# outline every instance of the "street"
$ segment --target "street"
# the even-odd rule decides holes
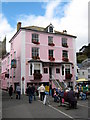
[[[90,107],[88,105],[88,100],[82,101],[84,100],[79,100],[78,103],[78,109],[73,109],[67,110],[66,108],[68,107],[58,107],[58,103],[53,102],[53,98],[51,97],[49,97],[50,103],[50,105],[43,105],[43,104],[37,97],[37,100],[32,102],[32,103],[31,105],[28,101],[28,96],[24,95],[22,95],[20,100],[16,100],[15,98],[15,94],[13,95],[13,99],[10,99],[8,93],[6,92],[2,92],[2,118],[57,118],[74,119],[78,119],[76,120],[82,119],[86,119],[84,120],[88,119],[88,112],[89,114],[88,110]]]

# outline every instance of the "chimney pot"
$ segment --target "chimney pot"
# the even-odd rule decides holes
[[[67,33],[67,31],[65,30],[63,30],[63,33]]]
[[[18,22],[17,25],[17,32],[21,27],[21,22]]]

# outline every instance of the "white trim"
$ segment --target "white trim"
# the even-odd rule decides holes
[[[75,73],[73,84],[74,82],[73,87],[75,87],[76,81],[77,72],[76,65],[77,67],[76,58],[76,43],[75,38],[72,38],[73,42],[73,50],[74,50],[73,54],[73,58],[74,62],[73,60],[74,66],[74,75]]]
[[[24,44],[28,44],[33,45],[33,47],[45,46],[46,47],[47,46],[48,47],[48,43],[47,45],[43,44],[38,45],[31,43],[27,42]],[[53,49],[56,48],[65,48],[62,50],[68,50],[66,51],[73,49],[73,48],[68,47],[68,48],[61,46],[54,46]],[[51,49],[52,47],[49,46]]]
[[[34,73],[34,63],[32,63],[32,76]]]
[[[70,65],[70,74],[72,74],[72,65]]]
[[[25,59],[25,31],[22,31],[22,37],[21,41],[23,41],[21,43],[21,95],[23,91],[22,92],[22,87],[24,86],[24,95],[25,93],[25,65],[26,65],[25,62],[26,64]],[[24,82],[22,82],[22,77],[24,77]],[[24,84],[23,86],[22,84]]]
[[[42,63],[40,63],[40,73],[43,74]]]
[[[46,62],[52,62],[50,60],[42,59],[39,60]],[[61,58],[59,61],[56,61],[55,59],[55,63],[58,62],[62,62]],[[33,58],[24,58],[27,60],[31,60]],[[35,62],[34,61],[34,63],[35,63]]]
[[[31,64],[29,62],[29,77],[30,75],[30,66]]]

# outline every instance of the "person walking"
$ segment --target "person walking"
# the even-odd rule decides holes
[[[77,100],[76,100],[74,91],[73,91],[71,87],[71,90],[68,92],[67,97],[70,105],[69,108],[72,107],[73,108],[77,108]]]
[[[40,86],[37,87],[38,94],[39,100],[40,98]]]
[[[18,84],[16,88],[17,96],[18,94],[17,100],[19,98],[20,101],[21,91],[20,84]]]
[[[75,95],[75,97],[78,98],[78,91],[77,86],[76,85],[74,89]]]
[[[33,84],[32,89],[32,95],[34,98],[34,102],[36,100],[35,93],[36,92],[35,88],[35,84]]]
[[[62,106],[62,101],[64,101],[63,99],[64,93],[64,91],[61,86],[60,90],[58,87],[58,91],[59,101],[59,106]]]
[[[32,92],[33,94],[32,90],[32,86],[30,85],[29,85],[27,90],[29,98],[29,103],[32,103]]]
[[[43,84],[42,84],[39,89],[40,91],[40,100],[43,101],[44,99],[45,92],[45,88]]]
[[[12,98],[13,91],[13,89],[12,85],[10,85],[9,90],[9,95],[12,100],[13,96]]]

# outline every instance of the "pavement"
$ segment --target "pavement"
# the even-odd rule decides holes
[[[38,96],[35,102],[34,99],[31,104],[28,101],[28,96],[24,95],[22,95],[20,100],[15,99],[15,94],[13,95],[13,99],[10,99],[9,95],[8,94],[8,93],[3,91],[2,94],[2,118],[60,118],[68,120],[71,119],[76,120],[80,120],[85,119],[85,120],[89,119],[90,115],[89,117],[89,110],[90,108],[88,104],[90,99],[88,98],[89,99],[84,101],[82,100],[78,100],[78,109],[73,109],[67,110],[67,106],[64,106],[58,107],[58,103],[56,103],[54,102],[52,96],[48,97],[50,104],[44,105],[38,98]]]

